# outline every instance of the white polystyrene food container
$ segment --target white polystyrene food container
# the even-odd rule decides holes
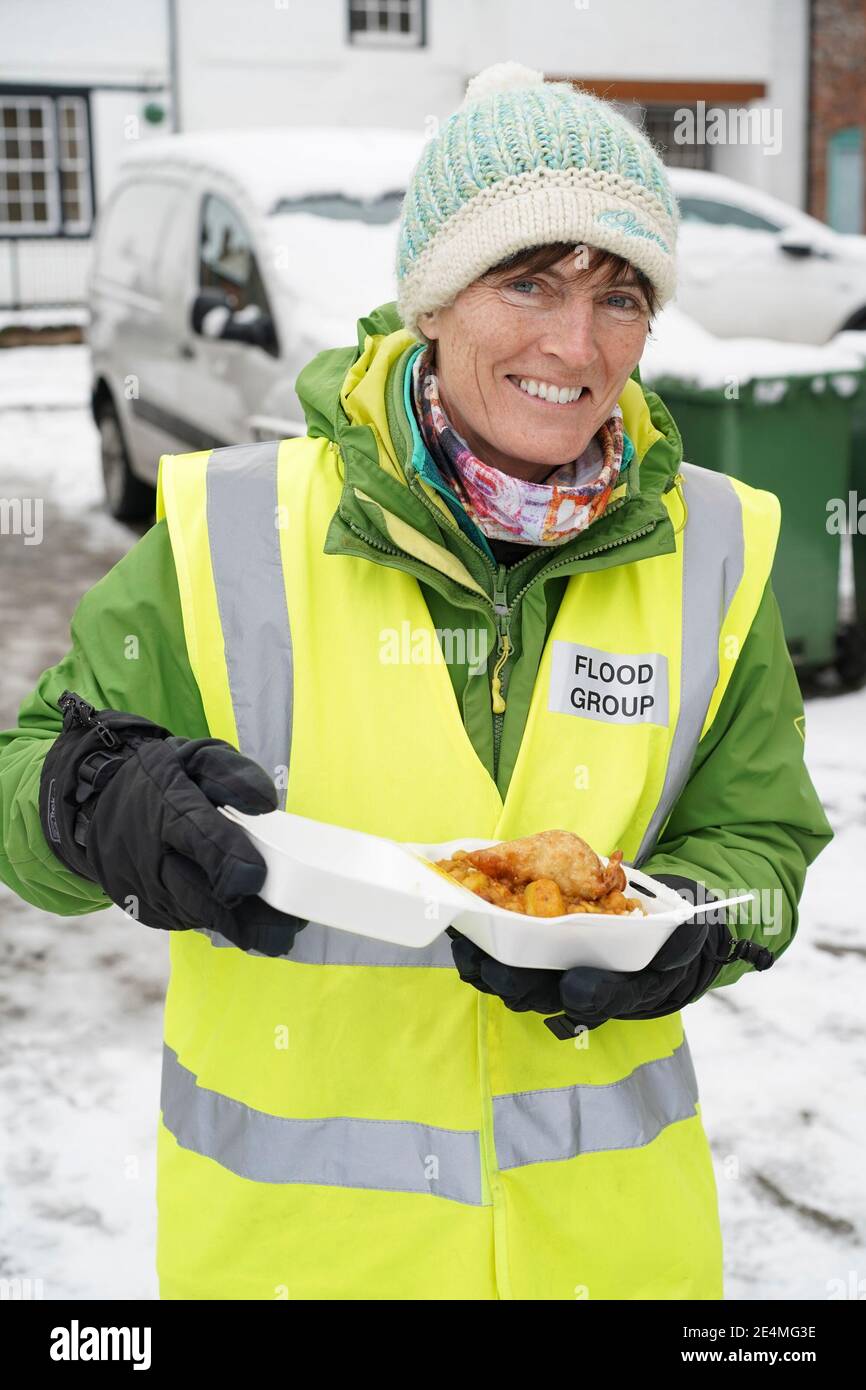
[[[528,916],[493,906],[424,862],[449,857],[455,850],[484,848],[499,841],[462,838],[439,844],[404,843],[279,811],[251,816],[226,805],[221,812],[245,830],[266,862],[267,874],[260,896],[276,909],[339,929],[409,947],[424,948],[451,925],[493,957],[509,965],[563,970],[582,965],[624,971],[642,970],[679,924],[691,917],[697,909],[669,887],[624,864],[629,886],[625,893],[639,900],[648,915],[572,914],[554,918]]]

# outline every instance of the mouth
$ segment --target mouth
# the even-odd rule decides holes
[[[534,403],[547,410],[570,410],[575,408],[583,398],[592,395],[588,387],[559,387],[554,384],[537,379],[507,375],[506,379],[525,400]]]

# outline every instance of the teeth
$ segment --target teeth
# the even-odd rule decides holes
[[[569,388],[560,387],[533,379],[520,378],[519,383],[521,389],[531,396],[536,396],[554,403],[563,404],[578,400],[583,392],[583,387]]]

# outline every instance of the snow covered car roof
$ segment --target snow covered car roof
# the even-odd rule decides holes
[[[149,167],[208,170],[239,185],[263,216],[272,212],[280,201],[309,194],[339,192],[367,200],[386,193],[403,191],[423,148],[425,137],[419,132],[380,127],[268,127],[254,129],[198,132],[147,139],[125,157],[119,171],[121,177]]]

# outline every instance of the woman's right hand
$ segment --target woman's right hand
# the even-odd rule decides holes
[[[266,863],[242,828],[223,816],[217,807],[226,804],[252,815],[277,810],[277,793],[265,770],[221,739],[184,739],[143,718],[108,709],[97,712],[77,695],[63,692],[64,728],[47,754],[41,775],[40,814],[47,842],[66,868],[98,883],[129,916],[152,927],[175,930],[203,927],[217,932],[242,949],[271,956],[286,955],[306,920],[276,910],[257,896],[266,876]]]

